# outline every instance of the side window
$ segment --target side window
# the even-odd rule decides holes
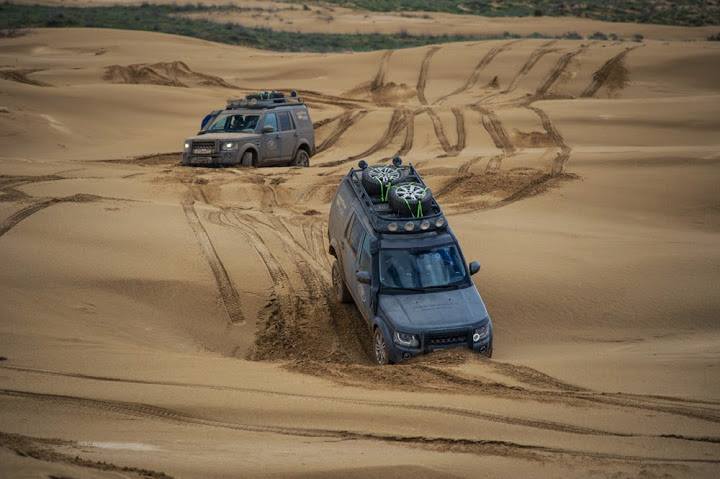
[[[307,111],[302,109],[297,109],[299,110],[294,110],[294,114],[297,121],[296,123],[304,123],[309,121],[309,117]]]
[[[357,253],[360,245],[360,242],[364,233],[364,230],[357,217],[355,216],[353,220],[352,224],[349,230],[348,240],[353,251]]]
[[[275,113],[269,113],[265,115],[264,119],[264,123],[263,127],[268,126],[272,126],[276,132],[277,130],[278,132],[278,125],[277,118]]]
[[[278,115],[280,130],[281,131],[288,131],[293,129],[293,128],[290,116],[288,112],[280,112],[276,115]]]
[[[371,238],[369,234],[365,234],[360,253],[360,257],[358,267],[358,271],[371,271],[371,263],[370,244]]]

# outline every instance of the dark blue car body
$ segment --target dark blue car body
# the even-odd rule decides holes
[[[330,253],[336,259],[333,269],[333,279],[337,300],[345,302],[354,302],[367,324],[378,348],[378,342],[384,342],[386,357],[376,359],[379,364],[394,363],[422,354],[441,349],[464,347],[491,357],[493,348],[493,329],[488,311],[471,277],[480,268],[478,263],[466,264],[456,237],[438,206],[422,218],[402,218],[387,212],[387,208],[367,194],[361,183],[361,170],[353,169],[343,179],[332,202],[328,228]],[[383,279],[381,258],[391,256],[395,252],[432,251],[443,248],[454,248],[462,262],[461,279],[450,285],[437,288],[388,288]],[[425,231],[415,226],[411,232],[403,227],[409,222],[419,225],[421,221],[432,225],[423,224]],[[421,181],[419,174],[410,165],[409,174]]]

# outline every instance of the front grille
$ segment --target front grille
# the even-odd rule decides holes
[[[214,153],[215,147],[215,142],[209,142],[193,142],[192,146],[192,150],[193,154],[210,154]]]
[[[452,331],[454,332],[432,333],[426,335],[426,345],[431,347],[457,345],[457,344],[468,343],[469,334],[468,331]]]

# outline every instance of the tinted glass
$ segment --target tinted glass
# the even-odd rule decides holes
[[[288,131],[293,129],[290,116],[289,113],[285,112],[281,112],[277,114],[279,119],[280,131]]]
[[[259,119],[259,115],[227,114],[218,117],[206,131],[250,131],[254,131],[257,125]]]
[[[390,288],[409,289],[441,287],[462,283],[466,280],[466,271],[460,255],[455,245],[447,245],[425,249],[402,250],[398,249],[385,249],[380,252],[380,277],[382,286]]]
[[[270,113],[265,115],[264,124],[263,126],[272,126],[276,132],[277,130],[278,132],[278,125],[277,118],[275,113]]]
[[[352,249],[356,252],[358,251],[359,245],[363,235],[364,231],[362,226],[357,218],[355,218],[352,225],[349,238]]]
[[[370,272],[371,270],[370,238],[370,235],[366,234],[362,245],[358,267],[358,271],[366,271]]]

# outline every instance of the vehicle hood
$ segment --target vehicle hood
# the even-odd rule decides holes
[[[237,141],[242,141],[247,140],[256,139],[260,137],[260,135],[256,133],[230,132],[224,132],[220,133],[210,133],[201,135],[197,135],[187,138],[187,141],[210,141],[219,140],[224,141],[228,140]]]
[[[466,327],[480,322],[488,316],[487,310],[475,286],[474,285],[463,289],[433,292],[431,293],[379,295],[378,308],[397,329],[404,329],[410,332],[420,329],[442,329],[458,327]]]

